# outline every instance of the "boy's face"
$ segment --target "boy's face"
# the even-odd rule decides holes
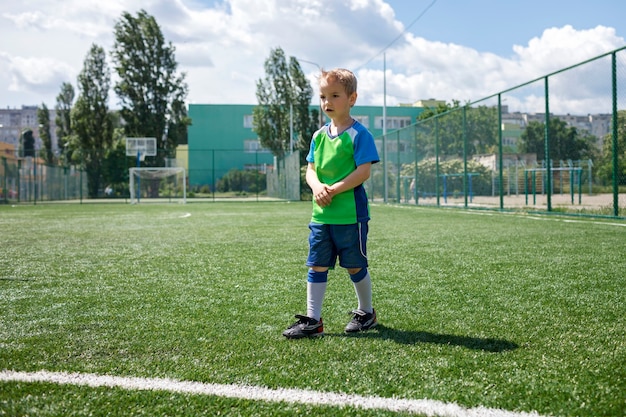
[[[351,108],[356,101],[357,93],[355,92],[348,96],[343,85],[339,83],[337,79],[333,78],[328,78],[320,82],[320,100],[322,108],[328,117],[334,120],[341,120],[349,117]]]

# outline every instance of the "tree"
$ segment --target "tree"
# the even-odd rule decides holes
[[[54,164],[54,155],[52,151],[52,146],[50,130],[50,118],[49,111],[45,103],[42,103],[42,107],[37,109],[37,117],[39,125],[39,133],[44,147],[41,151],[41,155],[43,158],[46,164],[50,165]]]
[[[103,185],[112,187],[115,196],[127,196],[129,192],[129,174],[126,156],[126,149],[124,131],[119,122],[119,114],[114,112],[110,112],[114,128],[113,132],[112,145],[105,151],[102,170]]]
[[[31,129],[27,129],[22,132],[21,141],[22,153],[24,157],[35,157],[35,139],[33,135],[33,131]]]
[[[75,93],[72,84],[64,82],[61,86],[61,91],[56,98],[57,102],[55,107],[56,111],[56,117],[55,121],[58,146],[60,151],[60,159],[65,162],[69,162],[71,155],[66,155],[72,131],[71,122],[71,111],[73,102],[75,97]]]
[[[167,152],[172,152],[178,143],[186,140],[187,127],[191,122],[187,114],[185,103],[188,88],[185,82],[185,74],[177,74],[177,63],[175,59],[175,49],[171,42],[166,44],[161,30],[154,17],[150,16],[145,10],[140,10],[135,18],[129,12],[124,12],[120,20],[115,23],[115,41],[112,55],[119,81],[115,84],[114,89],[121,102],[121,115],[125,123],[125,132],[128,137],[154,137],[157,141],[157,148],[167,151],[158,153],[157,158],[147,163],[156,166],[164,166],[164,160]]]
[[[256,94],[259,105],[253,109],[253,126],[262,146],[271,150],[274,155],[281,158],[291,149],[292,140],[296,139],[295,147],[306,152],[316,126],[317,112],[312,116],[309,110],[312,94],[312,89],[306,79],[296,58],[291,57],[288,65],[286,60],[284,52],[281,48],[271,50],[270,56],[265,62],[265,78],[257,80],[257,90]],[[292,127],[296,135],[295,139],[290,137]],[[293,115],[293,124],[290,122]]]
[[[626,185],[626,110],[620,110],[617,115],[617,153],[616,157],[618,166],[614,167],[614,146],[612,133],[607,134],[604,138],[602,153],[597,170],[597,174],[604,184],[612,184],[615,177],[618,185]]]
[[[110,73],[106,60],[105,50],[101,47],[93,44],[84,62],[83,69],[78,77],[78,85],[79,95],[72,113],[71,122],[76,138],[75,142],[79,149],[73,153],[73,158],[78,159],[83,165],[87,173],[89,198],[94,198],[98,196],[102,178],[102,165],[106,149],[112,145],[112,123],[108,108],[108,93],[110,89]]]
[[[319,127],[319,110],[308,111],[312,99],[313,91],[301,68],[299,62],[293,56],[290,61],[289,69],[294,91],[294,98],[295,104],[293,105],[294,121],[294,129],[296,136],[296,147],[300,152],[300,159],[301,165],[306,165],[306,157],[308,153],[313,134]]]
[[[484,106],[471,107],[467,106],[461,107],[459,100],[453,100],[451,104],[440,104],[434,109],[429,108],[420,114],[417,120],[426,120],[438,115],[437,124],[438,122],[439,151],[441,155],[462,157],[465,151],[469,155],[496,152],[498,140],[498,125],[497,108]],[[425,149],[428,149],[430,154],[434,154],[433,144],[425,145]],[[465,127],[463,123],[463,115],[465,111]],[[466,139],[467,143],[463,144]]]
[[[549,119],[549,127],[548,131],[549,143],[549,156],[551,160],[576,160],[593,158],[594,154],[594,143],[596,138],[592,135],[579,132],[575,127],[569,126],[565,122],[555,117]],[[525,129],[520,138],[520,151],[524,153],[529,153],[536,154],[538,160],[545,160],[545,124],[537,121],[531,121]]]

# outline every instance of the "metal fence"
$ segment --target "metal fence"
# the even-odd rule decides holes
[[[367,187],[371,199],[389,203],[575,213],[623,218],[626,212],[626,46],[573,66],[436,115],[405,128],[375,138],[382,162],[374,165]],[[189,153],[185,150],[163,158],[166,166],[183,166],[187,171],[189,197],[215,197],[221,188],[235,191],[234,196],[267,196],[297,200],[299,195],[300,175],[297,158],[278,162],[265,150],[236,150],[196,149]],[[21,159],[2,157],[0,161],[0,202],[32,202],[82,199],[88,197],[86,172],[74,167],[46,166],[39,159],[27,158]],[[567,155],[569,150],[561,148],[565,142],[550,130],[554,121],[561,121],[584,138],[594,137],[596,141],[590,152],[579,158],[557,158],[552,155]],[[521,152],[519,142],[533,124],[541,126],[539,145],[531,151]],[[121,169],[113,195],[123,199],[128,198],[128,170]],[[114,166],[134,167],[136,162],[129,156],[125,161]],[[256,173],[252,177],[235,171]]]
[[[278,160],[276,165],[276,169],[268,172],[267,179],[267,193],[268,197],[290,200],[300,200],[301,196],[301,191],[300,156],[300,152],[296,151]]]
[[[45,165],[41,160],[30,157],[21,159],[2,157],[0,161],[0,202],[9,203],[29,202],[33,203],[49,201],[74,200],[81,200],[87,196],[87,178],[85,172],[73,166],[67,167]]]
[[[548,212],[560,211],[622,218],[626,212],[626,47],[606,54],[471,103],[456,107],[410,126],[376,138],[382,163],[374,165],[368,187],[371,198],[390,202],[426,205],[517,209]],[[589,138],[594,136],[596,141],[584,159],[557,159],[553,155],[571,153],[572,149],[559,149],[568,143],[550,131],[556,119],[562,121],[567,133]],[[533,120],[543,130],[539,149],[523,153],[518,148],[522,136]],[[562,109],[573,109],[584,116],[573,116]]]

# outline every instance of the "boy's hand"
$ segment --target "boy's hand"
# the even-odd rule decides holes
[[[329,205],[332,201],[332,192],[330,188],[324,184],[320,184],[321,186],[313,190],[315,202],[321,207],[325,207]]]

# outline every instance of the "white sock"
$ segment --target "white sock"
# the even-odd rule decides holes
[[[319,321],[321,317],[322,307],[323,302],[327,285],[327,282],[307,282],[307,316],[314,319]]]
[[[358,282],[353,283],[358,300],[358,308],[363,311],[367,313],[373,313],[372,298],[372,285],[370,276],[369,271],[364,278]]]

